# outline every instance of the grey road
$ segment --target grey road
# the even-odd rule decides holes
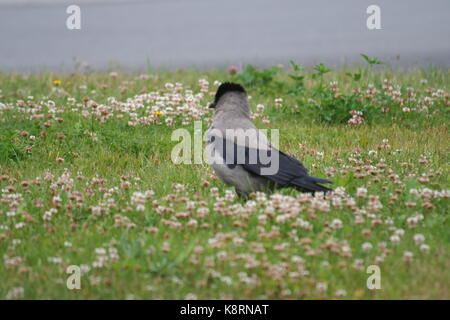
[[[320,62],[333,66],[352,64],[361,60],[360,53],[377,56],[395,67],[403,67],[436,65],[448,67],[450,63],[450,0],[308,0],[216,0],[92,1],[84,0],[67,2],[63,0],[44,1],[0,0],[0,71],[14,71],[27,72],[45,69],[60,71],[74,70],[77,60],[95,69],[105,69],[118,64],[130,69],[142,69],[150,65],[157,68],[210,67],[222,67],[249,63],[261,65],[285,64],[292,58],[305,66]],[[66,25],[66,9],[69,3],[79,4],[81,11],[81,30],[67,30]],[[372,3],[381,7],[381,30],[368,30],[366,26],[366,9]]]

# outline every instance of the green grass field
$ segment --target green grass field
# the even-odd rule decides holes
[[[248,68],[233,75],[224,71],[185,71],[138,74],[116,73],[0,75],[0,254],[0,299],[412,299],[450,299],[449,139],[449,73],[447,69],[420,70],[407,72],[366,68],[330,72],[322,66],[306,71],[296,65],[290,70]],[[206,131],[213,113],[206,106],[212,100],[218,83],[231,80],[243,83],[251,97],[250,101],[258,128],[279,129],[281,149],[301,160],[313,175],[331,177],[335,194],[310,196],[287,188],[274,195],[256,194],[247,202],[234,196],[234,191],[216,179],[207,164],[174,164],[171,160],[172,149],[179,142],[170,140],[172,132],[179,127],[194,132],[193,120],[201,120]],[[381,290],[369,290],[366,285],[369,265],[379,265],[381,274]],[[81,289],[69,290],[66,285],[69,265],[79,266],[81,271]]]

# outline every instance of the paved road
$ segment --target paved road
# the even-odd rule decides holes
[[[305,65],[321,62],[331,65],[351,64],[360,60],[360,52],[378,56],[395,66],[407,66],[450,65],[450,45],[449,0],[308,0],[230,0],[222,1],[211,0],[97,1],[77,0],[70,1],[81,5],[82,30],[68,30],[65,24],[67,3],[61,0],[26,3],[26,0],[0,0],[0,71],[36,71],[44,68],[56,71],[73,70],[74,58],[87,63],[96,69],[102,69],[117,63],[132,69],[145,68],[149,61],[152,66],[161,68],[196,67],[220,67],[250,63],[265,65],[281,63],[285,64],[292,58]],[[382,30],[369,31],[366,26],[366,7],[375,3],[381,7]]]

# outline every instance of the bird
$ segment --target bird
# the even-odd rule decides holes
[[[265,134],[254,125],[251,119],[247,93],[243,86],[237,83],[223,82],[218,88],[214,97],[214,101],[209,104],[209,108],[214,108],[214,113],[212,122],[206,133],[206,141],[205,154],[217,177],[227,185],[234,187],[238,196],[246,198],[253,192],[271,192],[277,189],[288,187],[292,187],[302,192],[312,193],[319,192],[327,193],[333,190],[321,184],[331,184],[332,180],[310,176],[307,170],[299,160],[275,148],[268,139]]]

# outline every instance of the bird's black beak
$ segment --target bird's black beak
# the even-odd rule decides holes
[[[216,103],[215,102],[211,102],[208,107],[209,108],[215,108],[216,107]]]

